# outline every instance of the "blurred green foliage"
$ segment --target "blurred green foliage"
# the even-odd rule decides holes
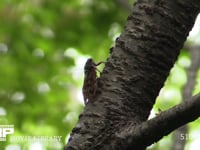
[[[1,20],[0,25],[0,92],[0,124],[11,124],[15,125],[15,136],[62,136],[62,142],[56,147],[50,147],[44,146],[43,149],[60,149],[64,146],[66,136],[68,135],[78,119],[78,115],[83,110],[83,105],[79,100],[77,94],[80,90],[82,83],[82,68],[76,68],[78,64],[83,66],[86,58],[91,56],[96,60],[104,60],[109,53],[109,49],[113,43],[115,36],[120,33],[129,12],[120,6],[116,1],[98,0],[61,0],[57,1],[53,0],[0,0],[0,16]],[[19,148],[19,145],[9,145],[18,143],[8,141],[0,143],[0,149],[10,149],[14,146]],[[20,143],[22,149],[31,149],[30,143],[24,142]]]
[[[81,89],[83,78],[83,68],[86,58],[93,57],[96,61],[105,60],[109,54],[109,48],[113,45],[115,38],[119,35],[122,30],[128,14],[128,9],[120,5],[118,1],[96,0],[61,0],[57,1],[53,0],[0,0],[0,16],[1,20],[0,25],[0,82],[0,124],[11,124],[15,125],[15,136],[62,136],[62,142],[49,145],[44,143],[39,145],[25,142],[13,142],[9,140],[5,142],[0,142],[0,149],[12,150],[13,146],[15,150],[26,149],[34,149],[41,150],[46,149],[51,150],[62,149],[71,130],[78,120],[78,116],[83,109]],[[183,52],[180,56],[178,61],[171,73],[161,95],[158,99],[155,109],[159,108],[166,109],[180,102],[181,98],[182,87],[186,81],[186,74],[184,66],[181,66],[180,60],[185,59],[187,63],[191,61],[187,52]],[[133,4],[133,0],[128,1]],[[196,92],[200,91],[197,88]]]

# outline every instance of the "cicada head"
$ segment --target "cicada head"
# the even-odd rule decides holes
[[[84,73],[86,74],[92,70],[96,69],[96,65],[92,58],[89,58],[86,62],[85,66],[84,67]]]

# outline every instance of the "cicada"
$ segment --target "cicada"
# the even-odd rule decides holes
[[[100,62],[96,64],[93,60],[94,59],[90,58],[86,61],[86,63],[84,67],[84,82],[82,90],[85,106],[88,102],[93,102],[96,94],[97,86],[98,82],[97,84],[97,66],[101,64],[102,63],[104,62]]]

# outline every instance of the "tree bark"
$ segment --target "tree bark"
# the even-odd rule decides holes
[[[171,68],[176,60],[186,38],[193,25],[200,8],[200,0],[139,0],[134,4],[134,8],[129,16],[123,33],[117,38],[115,46],[111,49],[111,53],[108,59],[99,81],[95,102],[87,104],[83,113],[80,115],[79,122],[73,130],[70,138],[65,150],[127,150],[136,149],[138,150],[145,149],[147,145],[151,144],[170,132],[163,131],[155,133],[154,137],[151,138],[151,142],[145,142],[150,135],[148,134],[155,125],[156,124],[146,122],[160,90],[162,88]],[[182,123],[186,123],[178,119],[179,123],[172,121],[167,131],[170,131]],[[170,114],[174,114],[170,110]],[[138,141],[136,137],[141,140]]]

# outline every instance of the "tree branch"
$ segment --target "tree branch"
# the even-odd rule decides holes
[[[174,107],[166,111],[162,112],[156,117],[152,119],[142,123],[133,128],[131,133],[129,129],[129,134],[123,132],[119,134],[118,135],[119,138],[123,137],[123,139],[125,138],[127,142],[128,141],[130,142],[125,145],[129,145],[130,146],[123,149],[127,149],[126,150],[132,147],[136,147],[140,149],[144,148],[159,140],[164,136],[168,134],[177,128],[189,122],[193,121],[199,117],[200,115],[200,94],[194,96],[189,100]],[[142,145],[145,147],[137,147],[140,146]]]
[[[135,4],[133,9],[127,20],[127,21],[124,31],[116,41],[116,43],[106,64],[98,83],[97,93],[94,102],[86,105],[84,112],[80,115],[79,122],[73,130],[68,144],[65,148],[65,150],[126,150],[127,146],[130,149],[130,145],[125,144],[127,141],[126,137],[130,135],[136,126],[147,120],[156,98],[166,79],[170,70],[174,63],[186,38],[194,23],[196,17],[199,11],[200,1],[196,0],[138,0]],[[138,145],[137,149],[143,148],[143,141],[148,137],[144,136],[145,138],[138,142],[142,145],[136,144]],[[134,132],[139,133],[139,131],[134,130]],[[131,140],[130,144],[135,142]],[[146,126],[142,126],[143,128],[147,128]],[[171,131],[171,127],[167,130]],[[152,124],[151,122],[146,125]]]

